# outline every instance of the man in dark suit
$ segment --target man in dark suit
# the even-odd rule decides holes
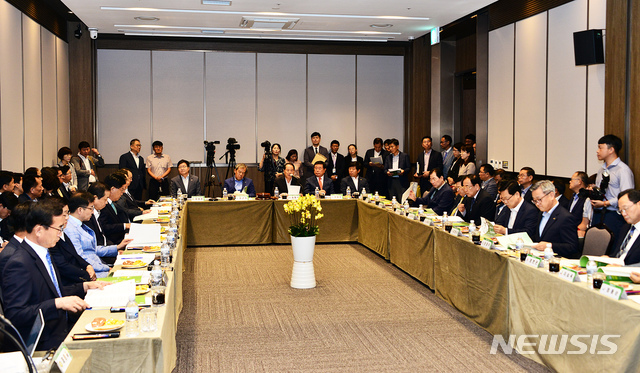
[[[126,183],[126,178],[120,172],[115,172],[105,178],[104,183],[109,187],[110,193],[106,206],[101,212],[98,221],[108,242],[116,244],[121,242],[124,238],[125,234],[130,229],[130,221],[125,210],[120,207],[116,203],[121,197],[124,192],[124,188]]]
[[[611,252],[611,257],[620,258],[624,260],[625,265],[637,265],[640,261],[640,240],[637,239],[640,234],[640,191],[632,189],[628,189],[618,194],[618,207],[626,223],[620,230],[616,243]]]
[[[60,186],[56,190],[54,194],[66,201],[68,201],[72,194],[73,190],[71,190],[70,182],[72,178],[71,170],[69,165],[64,165],[60,167],[61,176],[60,174]]]
[[[345,157],[338,153],[339,148],[340,144],[338,140],[333,140],[330,147],[331,151],[328,158],[327,163],[328,176],[330,177],[333,183],[333,187],[334,191],[340,190],[341,179],[345,176],[346,172],[346,166]]]
[[[379,137],[374,139],[373,148],[366,151],[364,159],[365,175],[371,188],[370,192],[374,193],[377,192],[381,195],[387,196],[387,176],[384,169],[384,161],[388,153],[383,148],[383,140]],[[381,158],[381,163],[377,163],[371,162],[372,158],[377,158]]]
[[[71,327],[68,312],[75,313],[82,311],[90,306],[82,299],[88,289],[104,287],[104,282],[87,282],[64,286],[56,268],[51,261],[48,249],[56,244],[61,235],[66,220],[62,211],[62,204],[58,201],[50,199],[35,204],[28,213],[26,226],[27,234],[19,249],[11,256],[4,269],[2,285],[5,315],[18,330],[23,339],[27,339],[38,310],[42,310],[45,321],[44,330],[37,347],[38,351],[57,348],[67,335]]]
[[[526,202],[532,203],[532,196],[531,187],[533,183],[533,180],[535,176],[535,171],[530,167],[523,167],[520,171],[517,177],[518,182],[521,188],[521,194]]]
[[[384,165],[388,178],[388,188],[389,194],[387,197],[391,199],[394,195],[399,202],[403,194],[409,185],[408,177],[411,167],[409,156],[404,153],[399,151],[399,141],[394,138],[389,145],[390,152],[385,159]]]
[[[582,253],[578,243],[578,238],[574,221],[570,213],[565,209],[561,207],[555,197],[555,187],[551,181],[543,180],[535,183],[531,188],[533,200],[535,204],[541,212],[538,217],[533,239],[534,242],[539,242],[532,247],[538,250],[544,250],[547,243],[551,243],[554,252],[563,257],[570,259],[578,259]]]
[[[289,186],[301,186],[299,178],[294,177],[295,167],[291,162],[286,162],[284,168],[283,175],[277,177],[274,182],[274,187],[277,187],[280,194],[289,194]]]
[[[27,175],[23,177],[22,187],[25,192],[18,197],[20,203],[31,201],[31,202],[35,202],[42,197],[44,190],[42,183],[42,178],[38,176]]]
[[[586,172],[578,171],[572,175],[569,186],[570,190],[573,192],[573,196],[570,202],[569,211],[574,218],[578,229],[578,236],[583,237],[590,224],[593,213],[593,208],[591,204],[591,201],[586,195],[580,196],[581,189],[586,189],[589,184],[589,177]]]
[[[463,218],[466,222],[473,222],[478,225],[481,224],[481,218],[483,217],[490,220],[494,218],[495,214],[495,204],[492,197],[485,191],[481,189],[481,181],[479,177],[475,175],[467,175],[463,180],[462,186],[464,187],[466,196],[463,203],[458,206],[458,215]]]
[[[480,167],[478,175],[482,181],[481,188],[489,193],[493,197],[495,202],[498,197],[498,186],[494,177],[495,171],[493,167],[489,164],[485,164]]]
[[[348,166],[348,175],[341,180],[341,184],[340,189],[342,194],[347,195],[346,190],[348,186],[351,193],[357,192],[361,194],[364,188],[368,193],[372,192],[365,177],[359,176],[362,166],[357,162],[351,162]]]
[[[453,189],[449,186],[444,177],[443,171],[439,168],[436,168],[430,171],[430,184],[433,186],[425,198],[416,198],[415,194],[411,191],[408,197],[412,206],[422,205],[433,210],[437,215],[441,215],[445,212],[449,212],[453,206],[455,197]]]
[[[430,171],[436,168],[442,169],[443,163],[442,154],[436,151],[432,150],[432,139],[429,135],[422,138],[422,146],[424,150],[418,157],[417,161],[418,167],[414,176],[414,177],[419,179],[419,182],[421,193],[429,191],[432,186],[430,182]]]
[[[2,251],[0,251],[0,290],[2,287],[2,274],[7,262],[15,252],[19,248],[27,233],[26,230],[26,219],[30,208],[32,204],[30,201],[26,203],[19,204],[12,210],[12,222],[14,230],[14,235],[8,239],[8,242]]]
[[[533,205],[527,202],[522,198],[519,185],[516,182],[512,181],[507,183],[501,183],[500,188],[500,197],[505,205],[501,212],[496,219],[494,229],[496,233],[507,235],[515,233],[526,232],[530,238],[534,236],[537,225],[538,211]]]
[[[317,187],[321,195],[329,194],[333,194],[333,184],[330,178],[325,174],[326,170],[326,164],[321,161],[317,161],[314,166],[313,171],[314,176],[307,178],[304,190],[304,194],[315,194],[315,190]]]
[[[230,195],[235,192],[239,192],[246,193],[250,197],[255,197],[256,193],[254,185],[252,179],[245,177],[247,166],[242,163],[235,165],[234,176],[225,180],[224,183],[224,187]]]
[[[144,210],[147,205],[153,204],[153,201],[141,201],[135,200],[131,193],[129,192],[128,188],[133,180],[133,176],[131,171],[127,169],[121,169],[117,171],[122,174],[126,178],[126,182],[124,187],[124,191],[120,199],[115,203],[120,207],[127,213],[128,218],[132,221],[134,217],[138,216],[144,213]]]
[[[135,200],[142,200],[143,189],[146,189],[146,167],[144,158],[139,155],[141,148],[141,142],[137,139],[132,139],[130,142],[130,151],[121,155],[119,161],[119,169],[126,168],[132,172],[133,178],[129,190]]]
[[[304,175],[313,175],[314,167],[313,160],[316,154],[320,154],[329,159],[329,154],[328,150],[324,147],[320,145],[321,137],[320,132],[313,132],[311,135],[311,139],[312,145],[305,149],[303,156]]]
[[[569,200],[564,194],[566,189],[565,183],[558,179],[554,179],[553,183],[556,189],[554,194],[560,205],[568,211],[569,211],[571,202]]]
[[[170,188],[172,197],[177,197],[178,190],[181,190],[182,194],[187,196],[188,198],[201,195],[201,186],[198,177],[190,174],[190,165],[188,161],[182,158],[178,163],[178,169],[179,175],[171,179],[171,184]]]
[[[3,239],[0,239],[0,245],[4,241],[8,241],[13,236],[14,232],[12,221],[10,217],[12,211],[18,203],[18,199],[13,192],[7,191],[0,193],[0,237]]]
[[[99,222],[101,211],[107,206],[111,192],[109,187],[102,182],[95,182],[86,190],[94,196],[94,210],[91,219],[82,223],[94,231],[96,238],[96,244],[100,246],[106,246],[119,243],[117,242],[110,242],[106,237]]]

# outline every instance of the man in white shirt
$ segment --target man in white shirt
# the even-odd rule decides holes
[[[142,196],[144,188],[146,190],[146,166],[143,157],[139,155],[141,148],[141,144],[139,139],[132,139],[130,142],[130,151],[121,155],[119,161],[119,169],[126,168],[132,172],[133,178],[129,190],[135,200],[143,200]]]
[[[515,233],[526,232],[530,238],[534,236],[537,221],[538,211],[532,204],[525,202],[520,193],[521,189],[517,183],[513,181],[506,183],[501,183],[500,188],[500,198],[503,202],[505,206],[498,215],[494,227],[496,233],[505,235]]]
[[[147,171],[150,177],[148,190],[150,199],[157,200],[162,195],[169,195],[170,192],[169,187],[169,181],[166,177],[170,174],[172,164],[169,155],[163,153],[163,143],[157,140],[152,143],[154,154],[148,156],[146,162]]]

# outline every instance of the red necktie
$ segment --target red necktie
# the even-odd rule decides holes
[[[322,179],[320,176],[318,179],[319,185],[319,189],[322,190],[323,188]]]

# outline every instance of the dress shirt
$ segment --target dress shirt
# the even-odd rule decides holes
[[[521,190],[521,195],[524,197],[527,192],[528,192],[532,185],[530,185],[526,188],[521,188],[522,192]]]
[[[510,215],[508,225],[505,230],[506,230],[505,235],[509,234],[508,233],[508,229],[512,229],[515,223],[516,218],[519,210],[524,202],[526,202],[522,198],[520,202],[515,208],[511,209],[510,210]]]
[[[290,179],[288,180],[285,176],[285,182],[287,186],[287,190],[290,190],[291,184],[292,180],[293,182],[293,177]]]
[[[150,170],[152,174],[158,177],[164,174],[167,170],[171,168],[172,163],[171,162],[170,156],[166,154],[162,154],[159,156],[154,153],[154,154],[148,156],[146,162],[146,167]]]
[[[41,246],[25,238],[26,241],[29,245],[36,253],[43,263],[53,283],[57,290],[60,297],[62,296],[59,285],[50,257],[48,249]]]
[[[115,205],[115,201],[114,203],[109,197],[107,200],[107,206],[104,207],[113,209],[116,214],[117,215],[118,215],[118,211]],[[126,230],[126,224],[123,224],[124,229]],[[128,195],[128,188],[126,192]]]
[[[187,177],[181,176],[180,176],[184,186],[185,190],[188,191],[189,181],[189,175],[185,176]]]
[[[242,184],[243,184],[242,180],[237,180],[235,177],[234,179],[235,191],[242,191]]]
[[[399,151],[398,154],[394,155],[392,155],[392,169],[396,170],[399,169],[399,153],[400,155]]]
[[[93,213],[97,224],[100,230],[103,240],[104,243],[107,243],[107,239],[102,232],[102,229],[99,222],[100,212],[99,210],[95,209],[94,209]]]
[[[338,153],[335,153],[331,152],[330,154],[332,158],[333,164],[333,173],[337,172],[336,171],[336,167],[337,157]]]
[[[620,251],[622,254],[618,257],[622,260],[623,260],[625,259],[629,251],[640,234],[640,222],[639,222],[635,224],[634,225],[634,230],[633,234],[629,240],[624,248],[620,247]]]
[[[476,199],[478,195],[479,194],[481,189],[474,195],[473,200],[473,202],[470,207],[472,208],[476,201]],[[466,214],[468,211],[466,208],[465,211],[460,213],[464,216],[466,216]],[[467,196],[462,197],[464,198]],[[462,203],[462,199],[461,202],[459,203]]]
[[[430,155],[432,151],[431,149],[429,152],[423,151],[424,163],[424,170],[422,170],[422,173],[424,173],[428,168],[430,157]]]
[[[139,165],[139,161],[138,154],[133,153],[133,151],[130,151],[130,153],[133,157],[135,164],[136,164],[136,168],[137,168],[141,167]]]
[[[634,176],[631,170],[620,158],[616,158],[608,167],[605,162],[598,171],[595,184],[600,187],[603,177],[604,170],[608,171],[610,179],[605,195],[606,200],[611,204],[606,208],[607,210],[616,211],[618,203],[617,197],[620,192],[625,190],[634,188]]]
[[[542,236],[542,233],[551,215],[559,205],[559,203],[556,203],[554,207],[552,208],[547,212],[543,212],[539,227],[539,235]]]
[[[357,192],[358,190],[358,177],[351,177],[352,180],[355,186],[355,190],[351,192]]]
[[[71,240],[78,254],[90,264],[92,265],[98,277],[104,277],[108,274],[110,267],[103,263],[100,257],[107,256],[116,256],[118,252],[116,245],[104,246],[98,246],[95,236],[95,232],[85,225],[78,219],[73,216],[69,216],[67,226],[64,230]]]
[[[92,166],[90,160],[79,153],[78,152],[78,156],[83,163],[84,163],[86,171],[87,170],[92,170]],[[89,183],[97,182],[96,181],[96,179],[94,175],[89,175]]]

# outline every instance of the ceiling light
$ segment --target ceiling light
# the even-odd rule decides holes
[[[239,26],[242,28],[261,29],[292,29],[296,25],[300,18],[266,18],[246,17],[242,17],[242,19]]]
[[[174,34],[167,33],[145,32],[125,30],[118,30],[124,32],[124,35],[129,36],[161,36],[165,37],[169,36],[182,37],[200,37],[215,38],[238,39],[265,39],[288,40],[301,40],[324,41],[343,41],[366,42],[386,42],[390,39],[380,38],[368,38],[364,37],[360,38],[348,38],[326,37],[294,36],[288,36],[284,37],[280,36],[258,35],[253,34],[241,35],[226,35],[209,34],[205,35],[201,34],[186,34],[172,33]]]
[[[204,29],[200,31],[202,32],[200,33],[205,34],[224,34],[224,31],[222,30],[216,30]]]
[[[138,16],[133,18],[136,20],[141,21],[159,21],[159,19],[158,17],[148,16]]]
[[[152,29],[156,30],[161,29],[186,30],[192,30],[196,32],[200,32],[204,30],[209,30],[214,33],[217,31],[222,32],[244,32],[246,33],[255,32],[276,31],[284,33],[313,34],[348,34],[371,35],[401,35],[401,32],[386,31],[352,31],[330,30],[323,30],[281,29],[256,29],[255,27],[250,29],[242,28],[228,28],[222,27],[214,28],[190,26],[180,26],[154,25],[145,24],[141,25],[137,24],[133,25],[115,24],[114,27],[118,29]]]
[[[231,5],[231,1],[229,0],[202,0],[202,4],[205,5],[216,5],[229,6]]]
[[[375,28],[389,28],[393,26],[392,24],[371,24],[370,27]]]

